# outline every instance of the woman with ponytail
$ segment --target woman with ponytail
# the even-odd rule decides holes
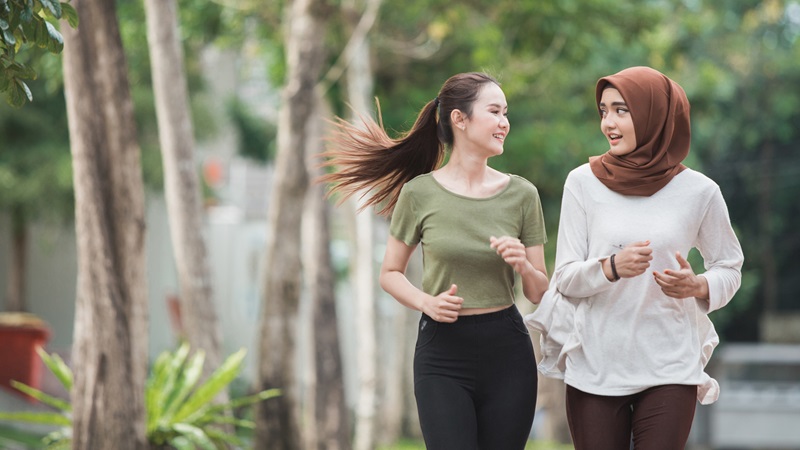
[[[540,200],[535,186],[521,177],[502,173],[488,166],[488,158],[502,154],[509,127],[506,98],[497,81],[484,73],[462,73],[447,79],[436,97],[424,106],[411,130],[399,139],[390,138],[380,124],[364,119],[364,129],[339,120],[325,164],[335,169],[323,178],[345,198],[354,194],[365,195],[365,204],[379,207],[382,214],[391,214],[390,232],[380,275],[381,287],[405,306],[421,312],[414,361],[415,392],[423,435],[428,449],[486,449],[523,450],[530,432],[536,403],[537,385],[536,364],[529,334],[514,303],[514,281],[519,278],[525,298],[537,304],[548,286],[543,247],[546,237]],[[410,258],[418,244],[423,252],[423,277],[421,289],[411,284],[404,273]],[[447,163],[442,165],[446,149],[450,151]]]

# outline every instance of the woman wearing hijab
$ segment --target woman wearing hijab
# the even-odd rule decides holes
[[[649,67],[634,67],[600,79],[595,89],[601,128],[611,148],[570,173],[565,183],[557,245],[556,270],[540,307],[526,322],[543,332],[543,359],[538,369],[545,375],[563,377],[567,386],[566,400],[568,420],[576,450],[627,450],[632,437],[636,449],[683,449],[689,436],[697,399],[704,404],[717,400],[720,386],[703,371],[718,338],[707,314],[726,305],[739,287],[743,254],[730,223],[727,208],[718,186],[706,176],[681,164],[690,149],[689,103],[682,88],[663,74]],[[705,273],[695,274],[685,257],[691,248],[697,248],[704,260]]]

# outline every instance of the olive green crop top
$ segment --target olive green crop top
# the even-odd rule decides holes
[[[514,300],[515,271],[490,246],[490,236],[510,236],[519,238],[526,248],[546,243],[546,235],[541,204],[536,187],[526,179],[512,174],[505,189],[488,198],[472,198],[459,195],[446,189],[429,173],[416,177],[403,186],[392,214],[390,232],[392,236],[410,246],[421,243],[423,255],[423,270],[422,291],[434,296],[446,290],[454,283],[458,288],[457,295],[464,299],[463,308],[480,308],[510,305]]]

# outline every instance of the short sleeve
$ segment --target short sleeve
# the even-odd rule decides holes
[[[408,185],[404,185],[400,193],[392,214],[390,227],[389,231],[390,235],[410,246],[418,244],[421,238],[421,227],[416,212],[412,193]]]
[[[526,197],[526,204],[524,210],[523,222],[519,239],[525,247],[530,247],[546,243],[547,239],[544,219],[542,207],[539,195],[535,187],[531,185],[531,190]]]

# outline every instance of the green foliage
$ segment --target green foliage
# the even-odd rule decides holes
[[[71,429],[71,405],[65,401],[51,396],[39,390],[16,381],[12,381],[12,386],[56,410],[52,412],[0,412],[0,421],[45,425],[59,428],[43,438],[42,442],[46,450],[53,450],[63,448],[70,443]],[[37,352],[47,367],[56,377],[65,389],[69,390],[72,386],[73,375],[70,369],[57,354],[49,355],[42,348],[37,348]],[[7,434],[0,432],[0,437],[11,439],[15,437],[16,433]]]
[[[183,344],[174,352],[163,352],[154,363],[145,387],[145,401],[147,413],[147,438],[152,445],[169,445],[179,450],[200,448],[214,450],[227,448],[227,444],[244,445],[240,438],[223,430],[223,425],[249,429],[255,428],[252,421],[235,418],[230,412],[280,395],[280,390],[272,389],[238,398],[224,404],[212,404],[213,399],[233,382],[239,373],[246,351],[242,349],[228,357],[205,381],[201,382],[205,354],[200,350],[191,355],[187,344]],[[22,383],[12,382],[14,387],[53,408],[57,412],[33,413],[22,412],[12,413],[0,412],[0,421],[5,421],[61,427],[43,440],[47,449],[68,448],[71,434],[71,405],[63,400],[55,398]],[[71,389],[73,377],[72,372],[58,355],[49,355],[41,349],[36,349],[46,366],[53,372],[67,390]],[[13,438],[11,433],[3,433],[0,428],[0,437]]]
[[[800,138],[800,95],[796,88],[800,80],[800,5],[795,1],[770,0],[722,4],[706,1],[688,3],[677,8],[674,15],[660,25],[665,31],[657,34],[671,36],[669,44],[661,47],[661,59],[675,78],[681,81],[692,103],[693,147],[697,165],[720,185],[745,254],[742,286],[730,305],[711,315],[722,334],[732,340],[759,340],[759,320],[752,320],[765,312],[774,313],[800,309],[800,283],[795,275],[800,269],[800,264],[795,257],[800,247],[795,231],[800,225],[800,208],[798,204],[800,160],[796,151]]]
[[[59,221],[71,218],[74,210],[71,158],[64,98],[60,84],[52,92],[37,84],[36,89],[37,100],[21,110],[0,102],[0,134],[2,141],[0,148],[0,198],[0,211],[13,211],[23,223],[39,219]],[[55,58],[48,54],[30,60],[30,64],[36,67],[45,67],[43,59]]]
[[[228,113],[234,126],[238,131],[239,154],[260,163],[267,163],[273,159],[276,149],[276,143],[277,131],[275,126],[267,122],[262,118],[257,116],[250,111],[245,103],[237,99],[233,99],[228,104]]]
[[[34,98],[25,80],[36,80],[37,74],[34,69],[17,59],[17,54],[24,45],[31,44],[56,54],[63,50],[63,38],[56,26],[58,20],[64,18],[73,28],[78,26],[78,14],[69,3],[56,0],[0,0],[0,92],[6,94],[7,103],[18,108]]]

